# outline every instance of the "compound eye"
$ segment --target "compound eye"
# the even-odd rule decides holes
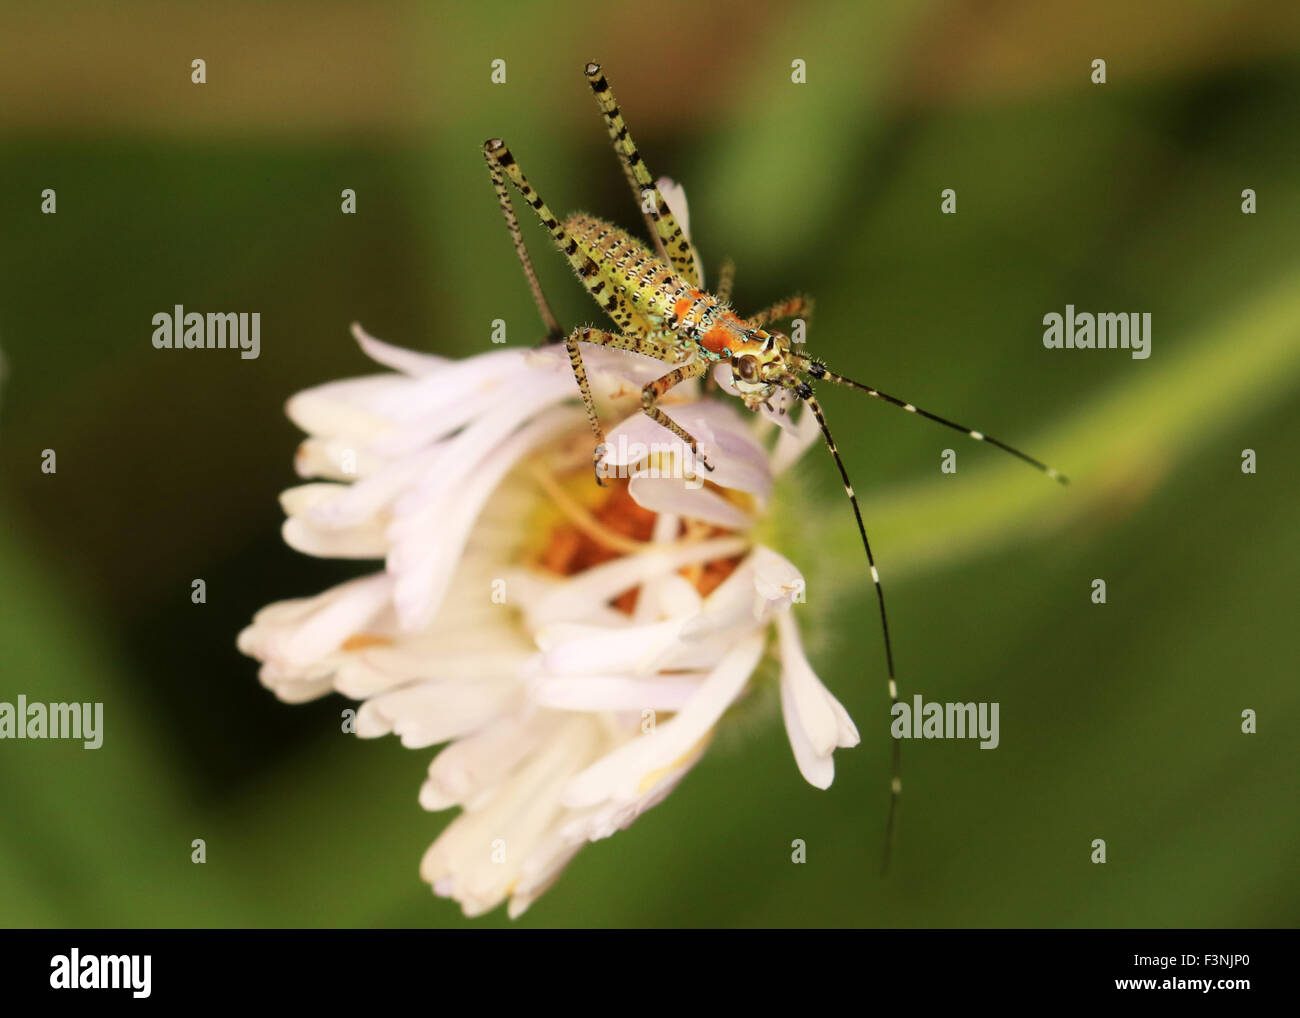
[[[743,381],[753,381],[757,379],[759,372],[759,367],[757,359],[749,355],[745,355],[734,359],[733,364],[733,369]]]

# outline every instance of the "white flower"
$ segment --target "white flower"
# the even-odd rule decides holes
[[[355,730],[363,738],[395,733],[408,748],[446,744],[433,760],[418,799],[427,810],[462,809],[425,854],[420,873],[437,894],[455,899],[471,917],[508,902],[516,917],[545,890],[584,843],[609,836],[662,800],[700,759],[726,710],[746,694],[766,653],[780,662],[780,704],[795,760],[807,781],[823,789],[834,779],[833,751],[859,741],[848,714],[815,675],[802,647],[792,608],[804,587],[795,565],[754,539],[754,525],[766,513],[774,481],[819,435],[811,415],[773,427],[732,402],[701,399],[694,384],[679,386],[660,405],[699,441],[715,471],[701,477],[672,476],[693,464],[670,433],[638,412],[640,388],[666,370],[658,360],[591,347],[583,352],[603,421],[623,421],[608,433],[602,473],[629,476],[598,488],[591,467],[592,438],[563,348],[501,349],[458,362],[390,347],[353,327],[364,352],[393,372],[322,385],[291,398],[287,413],[309,436],[297,451],[296,470],[311,482],[284,492],[284,540],[299,551],[318,556],[382,560],[384,568],[310,598],[269,605],[239,637],[239,649],[261,661],[260,679],[281,699],[298,703],[334,690],[361,702]]]
[[[240,649],[262,661],[261,680],[285,701],[300,702],[333,690],[363,702],[355,726],[362,737],[394,733],[410,748],[448,744],[434,759],[419,798],[427,809],[463,808],[426,854],[421,871],[437,893],[454,898],[473,916],[510,899],[510,915],[522,913],[586,841],[607,837],[662,800],[701,756],[722,716],[746,691],[775,629],[783,715],[798,768],[809,782],[823,789],[833,780],[832,751],[859,741],[849,716],[816,677],[803,651],[791,607],[804,582],[797,568],[774,550],[754,544],[751,529],[769,497],[776,467],[788,466],[817,434],[807,419],[766,450],[742,408],[716,401],[669,402],[667,411],[712,450],[716,470],[698,487],[668,476],[635,476],[597,488],[590,466],[591,435],[581,410],[571,405],[573,383],[564,351],[504,349],[456,363],[391,347],[355,330],[365,352],[398,372],[319,386],[289,400],[288,414],[309,433],[296,458],[300,474],[327,478],[285,492],[285,540],[311,555],[384,559],[384,569],[311,598],[270,605],[239,637]],[[628,355],[593,349],[586,357],[596,392],[636,394],[661,365]],[[609,433],[607,467],[649,467],[636,443],[666,445],[672,437],[638,412]]]

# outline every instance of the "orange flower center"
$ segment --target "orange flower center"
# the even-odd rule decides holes
[[[554,499],[563,516],[551,526],[534,562],[540,568],[558,576],[571,576],[637,551],[637,546],[649,546],[653,537],[656,514],[634,502],[626,479],[611,479],[586,506],[570,500],[567,495]],[[718,587],[738,565],[743,556],[737,555],[685,567],[678,571],[705,597]],[[681,540],[697,541],[728,534],[726,529],[694,521],[682,521],[677,536]],[[630,615],[636,607],[639,588],[631,588],[611,601],[611,607]],[[555,496],[561,493],[553,488],[550,493]],[[590,474],[584,478],[590,485]]]

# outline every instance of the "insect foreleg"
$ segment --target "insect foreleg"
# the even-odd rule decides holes
[[[703,357],[698,357],[690,362],[671,371],[646,385],[642,391],[642,410],[653,420],[670,431],[685,443],[710,473],[715,468],[704,458],[699,456],[698,441],[656,405],[657,400],[674,387],[688,379],[700,377],[710,370],[712,363]]]

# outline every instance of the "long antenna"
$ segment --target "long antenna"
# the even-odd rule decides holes
[[[894,713],[893,708],[898,702],[898,691],[883,590],[855,492],[821,408],[809,385],[801,384],[795,391],[813,413],[840,474],[847,496],[851,503],[868,562],[878,602],[888,671],[888,685],[891,719]],[[890,797],[881,872],[888,871],[897,807],[902,788],[901,773],[901,748],[899,739],[893,739]]]
[[[833,383],[861,391],[871,396],[965,434],[969,437],[996,447],[1024,461],[1060,483],[1067,484],[1068,478],[1055,469],[1033,457],[997,439],[918,407],[911,403],[831,371],[819,361],[792,352],[790,359],[796,370],[806,373],[815,379],[824,379]]]

